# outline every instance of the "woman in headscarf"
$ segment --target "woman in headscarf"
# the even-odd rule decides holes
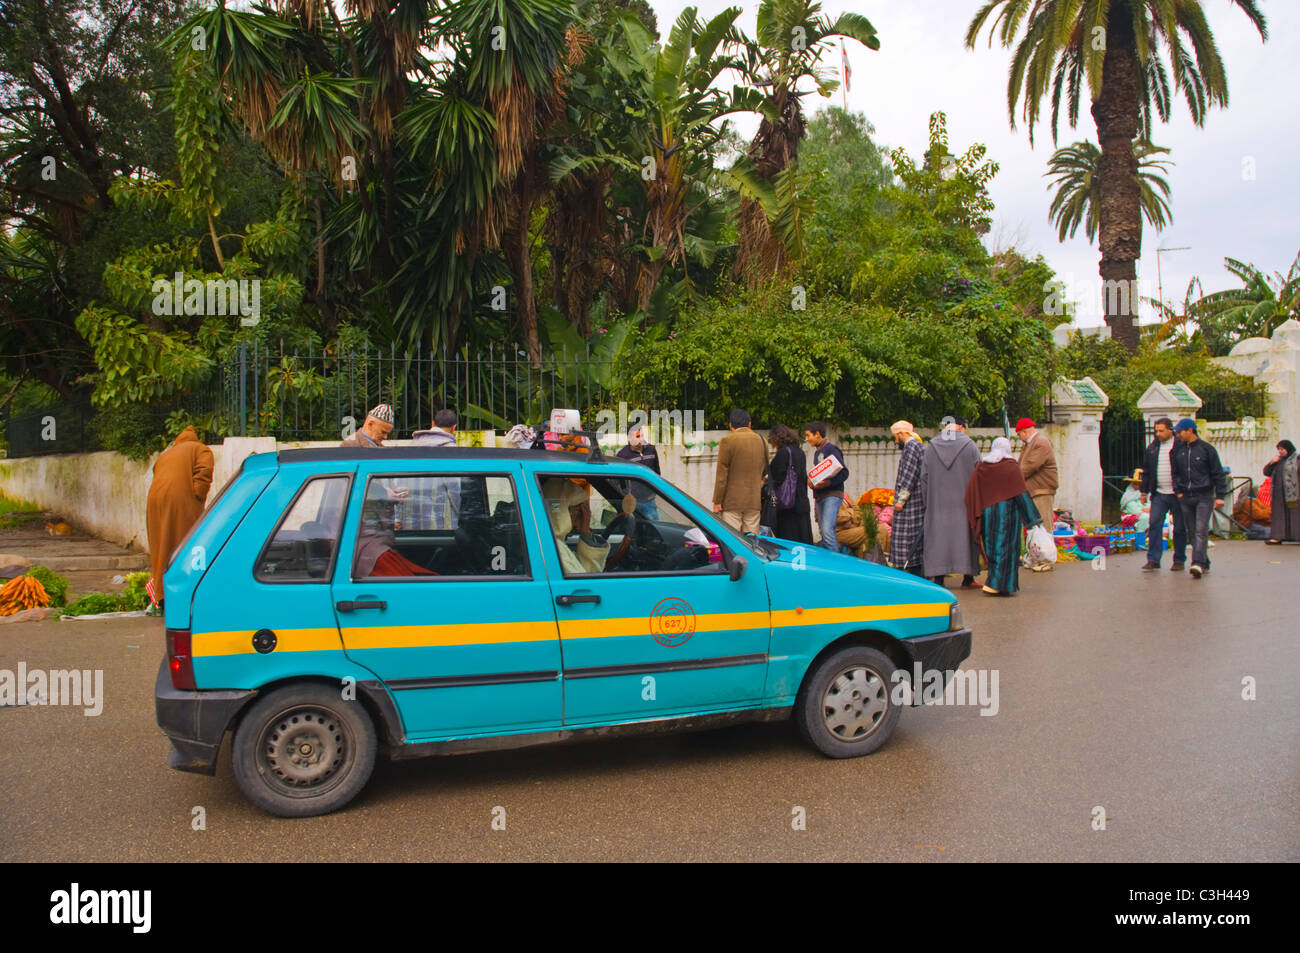
[[[1264,476],[1272,478],[1270,534],[1268,545],[1279,545],[1284,541],[1300,541],[1300,460],[1297,456],[1295,444],[1288,440],[1281,440],[1277,445],[1278,454],[1263,467]]]
[[[968,484],[965,496],[968,518],[973,534],[988,565],[988,575],[982,591],[991,595],[1010,595],[1018,590],[1019,547],[1024,527],[1041,523],[1041,516],[1029,494],[1018,464],[1011,454],[1010,441],[1004,437],[996,438],[991,451],[976,467]]]

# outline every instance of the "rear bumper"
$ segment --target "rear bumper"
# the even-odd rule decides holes
[[[901,640],[899,642],[909,654],[911,659],[907,674],[910,680],[915,680],[917,672],[939,671],[944,673],[942,682],[945,686],[962,661],[970,656],[972,648],[972,631],[969,627],[933,635]]]
[[[173,688],[165,656],[160,665],[155,686],[156,722],[172,743],[168,766],[178,770],[211,775],[215,773],[216,761],[224,733],[237,713],[258,693],[254,690],[224,691],[187,691]]]

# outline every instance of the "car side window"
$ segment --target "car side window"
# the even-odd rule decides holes
[[[621,477],[578,478],[561,476],[540,476],[539,482],[553,540],[565,575],[696,572],[701,573],[725,572],[719,540],[644,479]]]
[[[306,481],[287,509],[273,533],[264,546],[255,566],[254,577],[263,582],[282,583],[328,583],[330,579],[348,495],[350,477],[339,475],[313,478]]]
[[[353,559],[353,579],[390,578],[433,580],[451,578],[529,579],[523,527],[512,479],[503,475],[467,474],[385,474],[372,476],[367,485]]]

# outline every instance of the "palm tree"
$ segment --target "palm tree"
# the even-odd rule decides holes
[[[1015,128],[1018,106],[1032,138],[1044,99],[1050,99],[1054,142],[1064,93],[1069,124],[1076,127],[1085,84],[1102,152],[1098,161],[1100,274],[1103,283],[1133,282],[1141,249],[1142,213],[1137,159],[1132,146],[1134,138],[1150,140],[1155,119],[1168,121],[1174,95],[1182,91],[1194,123],[1203,125],[1208,108],[1228,102],[1226,71],[1200,0],[987,0],[968,25],[965,42],[970,49],[987,24],[991,46],[995,35],[1004,47],[1016,46],[1007,83],[1011,126]],[[1129,295],[1102,294],[1106,320],[1114,335],[1131,353],[1137,350],[1138,330]],[[1266,21],[1255,0],[1229,0],[1251,20],[1263,39],[1267,39]]]
[[[587,38],[575,30],[576,11],[570,0],[461,0],[447,3],[445,27],[439,31],[450,35],[465,48],[465,91],[484,104],[494,123],[493,138],[498,189],[479,219],[480,237],[487,248],[501,247],[512,275],[521,328],[530,360],[540,366],[541,352],[532,265],[533,211],[552,186],[543,141],[545,130],[565,113],[566,72],[581,63]]]
[[[1081,223],[1090,242],[1096,240],[1101,202],[1099,178],[1096,173],[1102,152],[1091,141],[1083,140],[1057,150],[1049,161],[1049,175],[1057,177],[1050,186],[1057,190],[1049,211],[1049,220],[1058,225],[1058,236],[1060,241],[1073,236]],[[1159,154],[1167,154],[1170,150],[1144,141],[1134,144],[1134,154],[1137,159],[1142,215],[1158,231],[1173,221],[1169,205],[1170,187],[1163,176],[1172,161],[1153,157]]]
[[[876,51],[880,46],[874,26],[861,14],[843,13],[834,22],[820,15],[821,5],[813,0],[763,0],[757,12],[757,39],[746,43],[746,74],[750,82],[764,94],[759,109],[762,119],[744,160],[737,164],[735,175],[750,177],[788,196],[779,211],[748,189],[742,190],[738,249],[733,275],[754,287],[785,268],[793,251],[773,230],[775,213],[788,221],[790,210],[798,205],[790,190],[795,186],[798,149],[806,128],[801,98],[815,92],[828,97],[839,85],[829,72],[818,68],[831,37],[849,37]],[[801,90],[800,83],[811,78],[814,88]]]
[[[756,110],[760,96],[754,90],[736,86],[730,95],[716,87],[725,71],[741,69],[741,64],[725,51],[738,38],[733,25],[741,10],[731,6],[707,22],[699,19],[695,7],[687,7],[673,24],[667,43],[656,43],[640,21],[629,15],[622,23],[628,42],[628,53],[610,60],[639,101],[637,108],[645,118],[632,144],[641,156],[646,206],[643,238],[645,254],[636,284],[637,309],[645,311],[667,265],[684,266],[688,252],[687,222],[698,207],[710,199],[708,189],[713,170],[713,154],[724,135],[718,121],[732,112]]]
[[[1225,257],[1225,267],[1242,282],[1244,287],[1211,293],[1199,299],[1193,307],[1193,315],[1204,331],[1207,327],[1221,342],[1218,349],[1226,352],[1235,343],[1246,337],[1269,337],[1280,323],[1292,318],[1300,318],[1300,255],[1296,256],[1285,276],[1280,272],[1268,275],[1254,265]]]
[[[1156,332],[1156,341],[1162,343],[1167,341],[1180,342],[1186,344],[1196,344],[1195,333],[1192,329],[1195,324],[1196,303],[1204,294],[1199,277],[1193,277],[1188,283],[1181,309],[1177,311],[1167,302],[1148,297],[1144,298],[1155,310],[1162,321]],[[1206,341],[1206,335],[1202,334],[1202,341]]]

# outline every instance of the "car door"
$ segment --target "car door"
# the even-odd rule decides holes
[[[739,580],[730,580],[715,530],[687,512],[693,505],[667,493],[662,484],[637,477],[592,475],[590,466],[582,473],[540,472],[529,488],[541,496],[539,523],[550,538],[543,545],[555,599],[564,672],[564,723],[570,725],[639,720],[757,706],[762,700],[771,630],[768,595],[762,569],[753,559]]]
[[[519,502],[520,468],[501,459],[478,461],[450,457],[446,460],[405,460],[406,468],[385,463],[382,458],[360,464],[344,531],[340,565],[333,588],[337,621],[347,655],[382,678],[399,708],[410,741],[552,729],[561,724],[560,652],[554,608],[536,537],[523,531],[533,517]]]

